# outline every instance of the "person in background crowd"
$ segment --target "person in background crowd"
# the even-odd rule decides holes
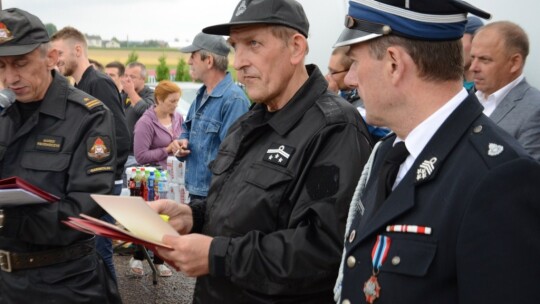
[[[475,85],[477,89],[476,95],[484,108],[484,114],[488,116],[499,126],[511,135],[536,159],[540,161],[540,91],[532,86],[527,82],[523,73],[526,59],[529,53],[529,43],[527,35],[523,29],[516,24],[506,21],[499,21],[487,25],[481,28],[474,37],[471,48],[471,62],[470,70],[473,74]]]
[[[154,92],[145,84],[147,75],[146,65],[138,62],[132,62],[127,65],[125,70],[124,77],[121,78],[121,82],[123,90],[123,103],[125,108],[126,120],[128,129],[131,133],[131,139],[133,143],[133,133],[136,123],[146,110],[154,104]],[[137,165],[134,155],[130,155],[126,163],[126,167]],[[133,151],[133,146],[129,146],[132,153]]]
[[[201,33],[195,36],[192,44],[179,50],[184,53],[192,53],[188,61],[192,79],[205,83],[199,90],[195,99],[191,105],[184,124],[180,142],[182,147],[178,153],[179,159],[186,160],[186,171],[185,184],[190,196],[190,200],[206,198],[212,174],[208,167],[210,162],[215,159],[219,146],[225,137],[229,128],[238,117],[248,111],[249,101],[241,88],[235,85],[229,72],[227,73],[229,48],[223,37]]]
[[[113,81],[117,87],[119,92],[123,91],[121,80],[124,75],[125,70],[125,66],[120,62],[118,61],[114,61],[109,63],[105,66],[105,72]]]
[[[540,239],[536,236],[540,228],[540,187],[536,184],[540,177],[540,164],[530,157],[517,142],[482,113],[482,107],[475,96],[463,87],[463,51],[460,39],[464,32],[467,13],[471,12],[482,18],[490,18],[490,14],[465,2],[441,0],[417,2],[398,2],[390,0],[350,0],[345,29],[335,47],[349,45],[353,64],[345,79],[348,84],[357,86],[365,105],[368,123],[387,126],[395,133],[387,137],[376,146],[360,180],[350,208],[341,267],[335,289],[335,300],[339,303],[375,303],[379,304],[412,303],[540,303],[540,295],[536,289],[539,282],[540,264],[523,262],[534,261],[540,254]]]
[[[347,54],[349,48],[348,46],[335,48],[333,51],[329,61],[328,72],[325,78],[331,83],[335,83],[338,89],[337,93],[359,110],[365,124],[365,118],[366,114],[364,105],[360,97],[356,88],[352,88],[347,85],[344,80],[346,75],[350,68],[352,61]],[[371,136],[373,142],[376,142],[391,131],[383,127],[377,127],[370,125],[366,125]]]
[[[123,108],[121,104],[121,98],[112,80],[104,74],[95,69],[90,63],[88,57],[88,48],[85,36],[78,30],[72,27],[65,27],[54,34],[51,38],[52,47],[58,51],[58,61],[57,65],[60,72],[65,76],[71,76],[75,81],[75,87],[93,96],[102,102],[110,109],[114,116],[115,132],[115,138],[117,150],[117,166],[115,170],[115,177],[114,186],[112,194],[119,196],[122,190],[124,165],[128,157],[131,140],[127,125]],[[97,250],[104,259],[115,279],[116,276],[113,259],[112,239],[97,236],[96,239]],[[113,224],[116,221],[108,214],[101,219]]]
[[[483,21],[479,18],[475,16],[467,16],[467,22],[463,36],[461,39],[463,47],[464,63],[464,86],[468,91],[475,90],[474,85],[473,77],[473,73],[470,69],[471,63],[471,58],[470,53],[472,40],[477,30],[484,25]]]
[[[36,16],[15,7],[0,12],[0,82],[13,91],[17,102],[0,113],[0,179],[18,177],[48,193],[58,197],[58,201],[38,204],[27,204],[22,200],[15,206],[0,206],[0,303],[122,303],[116,284],[102,259],[96,254],[94,238],[69,228],[61,222],[70,216],[78,216],[82,213],[96,217],[103,216],[103,211],[90,197],[91,193],[107,194],[112,192],[117,158],[113,115],[100,100],[68,84],[67,80],[54,69],[58,59],[58,51],[51,47],[45,26]]]
[[[175,110],[181,96],[181,89],[174,83],[168,80],[164,80],[159,82],[155,90],[155,105],[147,110],[138,121],[135,127],[134,138],[134,151],[136,160],[140,164],[156,164],[166,170],[167,157],[171,155],[177,154],[180,149],[178,138],[182,130],[182,126],[183,120],[181,115]],[[142,261],[144,257],[142,250],[137,250],[130,262],[131,273],[138,275],[144,275]],[[157,266],[160,275],[165,277],[173,275],[171,271],[158,256],[154,256],[154,262]]]
[[[327,90],[327,83],[317,66],[304,64],[308,48],[307,40],[309,24],[301,4],[293,0],[243,0],[237,5],[230,23],[204,28],[204,33],[230,36],[229,41],[235,51],[234,67],[249,96],[255,103],[251,110],[239,118],[231,127],[219,150],[217,157],[210,165],[213,176],[207,198],[183,205],[167,200],[153,202],[152,206],[157,212],[171,216],[169,223],[181,233],[180,237],[165,236],[163,241],[174,250],[158,250],[159,255],[177,269],[197,278],[193,303],[330,303],[332,299],[332,287],[337,273],[348,206],[362,167],[371,150],[369,134],[355,108]]]

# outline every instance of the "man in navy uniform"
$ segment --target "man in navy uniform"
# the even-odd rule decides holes
[[[116,149],[113,116],[101,101],[69,85],[67,80],[54,70],[58,57],[57,51],[51,48],[44,24],[35,16],[19,9],[0,10],[0,81],[16,95],[16,102],[0,114],[0,178],[18,177],[60,198],[55,202],[29,205],[20,200],[20,205],[0,206],[0,303],[121,303],[116,285],[103,262],[96,253],[94,239],[88,235],[69,228],[60,222],[70,216],[78,216],[81,212],[98,218],[104,212],[90,197],[90,193],[109,194],[112,189],[116,163]]]
[[[345,79],[349,84],[357,86],[366,107],[367,123],[387,127],[395,132],[380,143],[366,166],[351,205],[340,274],[335,289],[335,299],[342,303],[539,303],[540,264],[535,261],[540,255],[540,186],[540,165],[525,152],[517,142],[485,116],[475,95],[469,93],[462,87],[463,64],[461,39],[469,12],[487,19],[489,14],[464,2],[456,0],[411,1],[373,0],[355,0],[350,3],[345,29],[335,46],[349,45],[353,64]]]

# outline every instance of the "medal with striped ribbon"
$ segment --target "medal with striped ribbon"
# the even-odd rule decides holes
[[[374,303],[377,298],[379,298],[381,288],[378,282],[377,277],[380,268],[386,259],[390,248],[391,240],[388,236],[378,235],[376,242],[372,250],[372,261],[373,267],[372,276],[365,282],[364,286],[363,291],[366,297],[366,301],[371,304]]]

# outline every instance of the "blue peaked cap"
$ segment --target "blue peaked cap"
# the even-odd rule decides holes
[[[392,34],[412,39],[432,41],[444,41],[460,39],[463,35],[467,22],[467,13],[471,13],[484,18],[489,19],[492,15],[460,0],[350,0],[349,9],[345,22],[345,28],[334,47],[349,45],[369,40],[383,35]]]

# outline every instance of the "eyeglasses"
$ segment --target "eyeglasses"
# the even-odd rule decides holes
[[[331,76],[332,75],[338,74],[350,71],[347,69],[345,70],[337,71],[333,71],[329,70],[328,72]]]

